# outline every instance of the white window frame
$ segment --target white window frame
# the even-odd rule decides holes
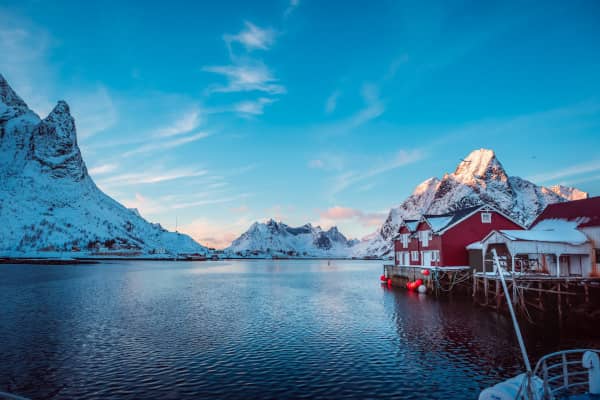
[[[492,222],[492,213],[488,212],[482,212],[481,215],[481,222],[487,224],[491,224]]]
[[[432,262],[438,262],[439,264],[440,258],[440,251],[438,250],[433,250],[432,253]]]
[[[411,261],[418,261],[419,259],[419,252],[417,251],[411,251],[410,254],[411,252],[410,258],[411,256]]]
[[[432,231],[427,230],[425,231],[419,231],[420,241],[421,242],[423,246],[427,247],[429,243],[431,232]]]
[[[402,234],[401,236],[403,248],[408,248],[408,243],[409,235],[407,234]]]

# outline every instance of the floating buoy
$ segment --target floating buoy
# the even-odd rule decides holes
[[[415,282],[409,282],[407,286],[410,291],[411,291],[415,290],[416,286],[415,287]]]
[[[386,276],[385,275],[381,275],[380,278],[381,281],[383,282],[387,280]]]
[[[420,285],[418,288],[418,292],[423,294],[426,293],[427,289],[426,289],[425,285]]]
[[[421,270],[421,272],[424,276],[428,276],[430,275],[430,271],[428,269],[425,269]]]
[[[392,285],[392,280],[393,279],[389,278],[387,280],[387,285],[390,286]]]
[[[417,279],[414,283],[415,288],[418,288],[421,284],[422,286],[423,280],[421,279]]]

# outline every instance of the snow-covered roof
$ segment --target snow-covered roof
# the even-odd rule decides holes
[[[408,219],[405,223],[408,229],[412,232],[414,232],[416,229],[419,222],[418,220],[412,220],[408,221]]]
[[[500,233],[511,240],[528,241],[544,242],[561,243],[565,243],[577,245],[586,243],[588,240],[586,236],[577,229],[577,222],[556,219],[542,220],[532,230],[500,230]]]
[[[452,221],[453,217],[454,216],[441,216],[439,217],[427,217],[427,220],[433,231],[437,232],[438,231],[439,231],[445,227]]]
[[[600,196],[585,199],[552,204],[548,205],[531,226],[535,227],[545,220],[552,219],[560,219],[572,221],[576,221],[579,227],[594,226],[600,226]]]
[[[427,214],[423,215],[422,219],[426,221],[435,233],[440,233],[450,227],[455,225],[461,221],[479,210],[489,207],[490,206],[478,205],[477,206],[469,207],[458,210],[448,213],[436,215],[434,214]]]
[[[482,242],[480,241],[476,241],[466,246],[466,249],[469,250],[481,250],[483,249]]]

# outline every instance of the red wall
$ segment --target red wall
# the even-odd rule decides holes
[[[507,229],[516,230],[524,229],[502,215],[492,211],[492,223],[481,223],[481,213],[487,211],[479,211],[448,230],[442,236],[441,245],[442,249],[440,257],[442,266],[468,266],[468,252],[465,247],[474,242],[481,240],[493,230]]]

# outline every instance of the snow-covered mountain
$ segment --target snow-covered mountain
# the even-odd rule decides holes
[[[254,257],[275,256],[308,257],[349,257],[351,247],[356,244],[357,240],[348,240],[335,226],[326,231],[318,226],[312,226],[310,223],[299,227],[291,227],[281,222],[277,222],[272,219],[265,223],[256,222],[238,238],[232,242],[231,246],[225,249],[225,253],[232,256]]]
[[[392,239],[404,219],[417,219],[424,213],[431,214],[440,214],[471,206],[482,204],[490,204],[525,225],[529,225],[544,208],[548,204],[588,197],[588,194],[577,189],[560,186],[549,188],[543,187],[521,178],[508,176],[502,165],[492,150],[480,149],[472,152],[458,165],[454,173],[444,175],[442,179],[433,177],[418,185],[412,194],[398,207],[391,209],[386,220],[376,233],[366,238],[353,249],[356,256],[373,255],[381,256],[389,254],[392,249]]]
[[[557,194],[561,197],[569,201],[579,200],[588,198],[589,194],[576,188],[569,187],[562,185],[554,185],[548,189]],[[545,187],[543,190],[547,190]]]
[[[169,232],[157,224],[149,223],[136,212],[125,207],[102,192],[95,184],[89,175],[77,143],[75,122],[65,101],[60,101],[46,118],[40,119],[12,89],[1,74],[0,77],[0,253],[14,255],[79,250],[83,252],[116,251],[144,254],[155,253],[207,253],[207,249],[186,235]]]

